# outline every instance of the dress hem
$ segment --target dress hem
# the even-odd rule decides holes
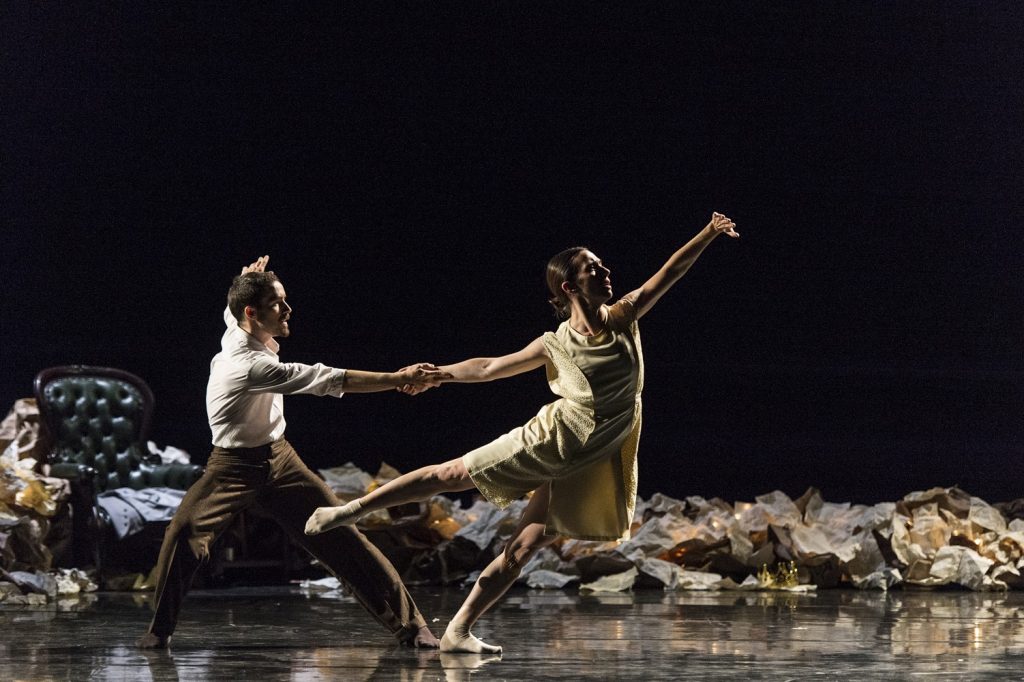
[[[631,535],[628,531],[622,535],[614,536],[607,536],[589,535],[569,533],[552,528],[546,524],[544,534],[546,536],[557,536],[575,540],[594,542],[618,542],[630,539]]]

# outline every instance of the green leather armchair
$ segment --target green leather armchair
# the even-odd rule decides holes
[[[72,542],[72,562],[77,567],[94,566],[101,572],[116,539],[105,511],[97,505],[97,495],[106,490],[122,487],[140,489],[159,486],[185,490],[203,474],[203,468],[196,465],[176,463],[164,464],[159,456],[148,452],[147,439],[154,403],[152,391],[142,379],[131,373],[113,368],[72,365],[45,369],[36,376],[34,387],[41,416],[52,446],[48,459],[51,476],[67,479],[71,482]],[[145,528],[146,540],[158,548],[166,522],[158,528]]]

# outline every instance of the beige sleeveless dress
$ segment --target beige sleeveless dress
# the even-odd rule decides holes
[[[641,393],[643,385],[643,358],[633,302],[623,299],[608,308],[608,322],[605,331],[593,337],[582,336],[564,322],[554,331],[542,335],[549,360],[545,363],[550,388],[560,399],[545,406],[524,425],[463,456],[463,460],[477,489],[490,501],[501,508],[550,481],[551,495],[545,532],[585,540],[627,540],[634,510],[637,485],[637,449],[641,425]]]

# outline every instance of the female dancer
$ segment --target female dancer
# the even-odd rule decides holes
[[[643,285],[609,306],[612,293],[609,269],[589,249],[578,247],[561,252],[548,263],[547,282],[552,295],[550,301],[565,322],[516,353],[496,358],[476,358],[438,368],[454,382],[481,382],[504,378],[545,366],[550,387],[561,399],[543,407],[527,424],[460,458],[412,471],[343,506],[318,508],[307,521],[306,534],[316,534],[341,525],[353,524],[365,513],[408,502],[423,500],[442,492],[459,492],[475,487],[491,502],[502,507],[534,490],[521,520],[502,553],[485,568],[441,640],[442,652],[501,653],[501,647],[485,643],[469,633],[472,625],[509,589],[532,556],[561,536],[587,540],[627,539],[635,504],[637,477],[636,454],[641,422],[643,363],[637,320],[649,311],[665,292],[684,275],[707,246],[720,234],[738,237],[733,221],[715,212],[707,226],[677,252]]]

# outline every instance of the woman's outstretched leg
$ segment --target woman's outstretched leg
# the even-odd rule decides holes
[[[441,464],[424,467],[398,477],[360,498],[338,507],[321,507],[316,509],[307,521],[304,532],[308,535],[315,535],[342,525],[353,525],[362,516],[371,512],[405,503],[422,501],[442,492],[460,492],[474,487],[468,472],[460,457]]]
[[[544,536],[544,530],[550,494],[549,483],[536,490],[525,511],[519,525],[502,552],[484,569],[464,603],[449,624],[441,640],[441,651],[453,653],[500,654],[502,647],[485,643],[470,633],[470,629],[483,614],[503,595],[519,576],[523,567],[541,549],[553,543],[557,536]]]

